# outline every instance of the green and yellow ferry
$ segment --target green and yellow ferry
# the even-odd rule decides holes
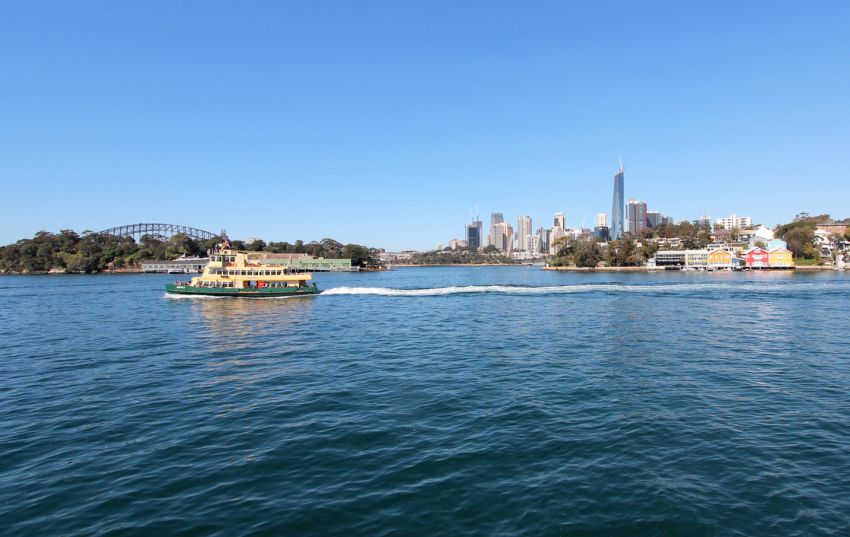
[[[166,292],[170,294],[260,298],[311,295],[316,294],[318,290],[315,283],[307,285],[312,275],[305,272],[291,272],[286,264],[276,265],[252,263],[248,253],[231,249],[228,241],[223,241],[209,255],[210,260],[200,276],[191,278],[190,282],[176,282],[172,284],[166,284]]]

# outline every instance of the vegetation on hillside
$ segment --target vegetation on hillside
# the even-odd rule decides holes
[[[103,271],[111,268],[138,267],[141,261],[152,259],[163,260],[176,258],[182,255],[203,257],[221,238],[215,237],[206,241],[195,240],[184,234],[176,234],[169,239],[155,235],[143,235],[138,243],[131,237],[119,237],[86,231],[81,235],[71,230],[63,230],[56,234],[45,231],[37,232],[32,239],[22,239],[13,244],[0,247],[0,272],[33,273],[59,270],[88,273]],[[351,259],[353,265],[364,266],[378,264],[378,250],[355,244],[344,245],[332,239],[325,239],[305,244],[299,240],[292,244],[285,242],[268,244],[260,240],[248,245],[238,239],[230,242],[235,249],[278,253],[301,253],[322,257],[338,259]]]
[[[412,255],[410,259],[405,259],[394,261],[394,264],[418,265],[442,265],[465,264],[519,264],[520,261],[508,257],[498,252],[494,246],[488,251],[489,246],[484,248],[484,252],[480,252],[475,248],[464,247],[453,251],[451,253],[444,251],[420,252]]]

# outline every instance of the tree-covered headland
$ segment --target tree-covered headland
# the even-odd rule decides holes
[[[182,255],[202,257],[220,241],[219,236],[206,241],[196,240],[184,234],[176,234],[169,238],[153,235],[143,235],[138,243],[131,237],[121,237],[84,231],[81,235],[71,230],[63,230],[58,233],[43,231],[36,233],[32,239],[23,239],[6,246],[0,246],[0,273],[38,273],[58,270],[69,272],[96,273],[112,269],[139,269],[143,260],[172,260]],[[352,265],[364,267],[378,264],[378,250],[355,244],[343,244],[332,239],[324,239],[320,241],[269,242],[257,240],[246,246],[245,241],[235,240],[230,242],[235,249],[260,252],[304,254],[334,259],[352,259]]]

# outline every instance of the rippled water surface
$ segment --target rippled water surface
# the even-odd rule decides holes
[[[316,275],[322,295],[268,300],[167,298],[162,287],[174,277],[142,275],[0,277],[0,335],[4,344],[0,384],[0,533],[12,535],[536,535],[834,535],[850,533],[850,323],[847,316],[850,274],[727,273],[595,274],[550,273],[523,268],[412,268],[383,273]]]

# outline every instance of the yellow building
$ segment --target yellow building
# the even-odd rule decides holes
[[[731,269],[733,261],[732,260],[733,256],[730,252],[723,249],[715,249],[708,253],[708,266],[709,270]]]
[[[795,266],[791,252],[785,248],[779,247],[769,250],[769,264],[771,268],[789,268]]]

